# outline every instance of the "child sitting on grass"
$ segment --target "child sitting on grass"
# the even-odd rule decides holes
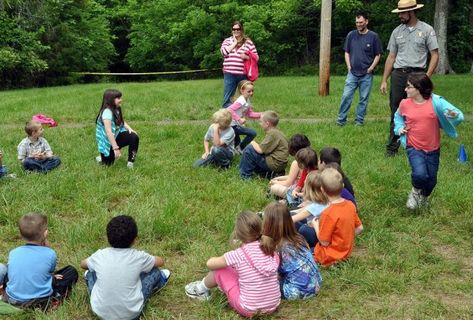
[[[264,221],[271,221],[271,229],[268,231],[273,239],[279,242],[278,251],[281,261],[278,269],[282,298],[290,300],[310,298],[319,292],[322,282],[322,278],[319,270],[315,262],[311,251],[307,243],[301,235],[297,233],[287,207],[284,203],[273,202],[266,207],[264,211]]]
[[[262,142],[259,144],[253,141],[245,148],[240,161],[239,169],[240,177],[243,179],[249,179],[253,176],[254,172],[263,177],[271,179],[275,176],[282,175],[284,174],[288,159],[288,143],[286,137],[276,128],[279,121],[278,115],[273,111],[265,111],[260,120],[260,124],[266,134]]]
[[[3,300],[13,305],[21,307],[46,307],[59,302],[68,295],[73,286],[77,282],[78,276],[77,271],[73,267],[69,266],[55,272],[57,257],[55,251],[50,248],[47,240],[48,232],[48,223],[46,215],[38,213],[30,213],[25,215],[20,219],[18,223],[20,234],[27,243],[10,251],[8,259],[6,288]]]
[[[186,296],[202,300],[209,300],[211,296],[210,288],[218,287],[225,294],[231,307],[241,315],[245,317],[252,317],[256,314],[272,314],[279,305],[281,297],[277,273],[279,262],[278,256],[275,252],[277,242],[264,233],[270,228],[269,221],[265,219],[262,226],[261,219],[254,213],[246,211],[241,213],[237,218],[232,237],[233,242],[238,241],[242,244],[238,249],[227,252],[222,256],[210,258],[207,262],[207,266],[210,271],[204,279],[190,283],[185,288]]]
[[[230,126],[232,119],[231,113],[226,109],[221,109],[213,114],[212,118],[213,124],[208,129],[204,137],[204,155],[194,163],[194,167],[206,166],[212,164],[218,167],[225,168],[229,168],[235,152],[234,143],[235,135],[234,131]],[[210,143],[213,145],[210,147]]]
[[[331,147],[325,147],[320,150],[319,157],[318,169],[323,170],[325,165],[333,162],[337,163],[340,167],[341,169],[342,156],[340,152],[337,148]],[[343,178],[344,187],[350,192],[352,196],[355,196],[354,190],[350,181],[346,175],[344,173]]]
[[[343,188],[343,179],[341,174],[336,169],[328,168],[323,170],[321,174],[322,190],[326,195],[330,204],[323,212],[320,219],[314,220],[313,224],[318,241],[315,247],[314,257],[316,261],[326,267],[346,259],[350,256],[354,245],[355,236],[362,232],[363,227],[357,213],[355,205],[350,201],[346,200],[341,197],[341,192]]]
[[[138,234],[138,229],[135,221],[131,216],[121,215],[111,219],[107,226],[107,237],[111,247],[99,250],[80,263],[81,268],[88,269],[85,274],[86,282],[90,295],[91,306],[94,313],[102,319],[133,319],[138,318],[146,302],[154,292],[163,287],[169,279],[171,273],[166,269],[157,269],[165,264],[163,258],[150,255],[148,253],[131,248]]]
[[[285,198],[287,194],[288,188],[292,186],[297,180],[300,175],[300,169],[298,165],[297,160],[293,160],[290,166],[289,172],[287,175],[276,177],[270,180],[270,194],[275,196],[279,198]],[[289,140],[288,145],[288,149],[289,155],[294,156],[300,149],[305,148],[310,146],[310,142],[306,135],[300,134],[294,134]]]
[[[4,165],[3,164],[3,153],[1,149],[0,152],[0,178],[5,177],[15,178],[17,176],[14,174],[8,174],[8,170],[6,166]],[[0,284],[1,286],[1,282]]]
[[[300,150],[296,153],[295,157],[298,165],[301,171],[300,176],[295,186],[288,188],[286,197],[287,205],[291,208],[296,208],[302,203],[303,199],[303,189],[306,178],[309,172],[317,170],[317,164],[318,160],[315,151],[309,147]]]
[[[28,136],[22,140],[18,146],[18,157],[24,169],[30,171],[35,171],[43,173],[47,173],[60,165],[61,161],[59,157],[54,156],[50,146],[46,139],[42,138],[43,130],[41,123],[31,120],[25,124],[25,131]]]

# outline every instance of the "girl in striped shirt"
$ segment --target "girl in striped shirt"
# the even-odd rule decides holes
[[[223,66],[224,82],[224,96],[223,107],[226,108],[231,104],[230,98],[234,93],[239,82],[243,80],[247,80],[247,75],[245,74],[244,67],[245,60],[249,60],[248,51],[252,52],[257,61],[259,59],[256,48],[250,38],[245,35],[242,22],[236,21],[232,25],[232,36],[225,39],[222,44],[220,50],[221,53],[224,58]]]
[[[211,270],[203,280],[190,283],[185,288],[186,296],[203,300],[211,299],[210,289],[217,286],[227,297],[230,306],[241,315],[245,317],[251,317],[257,314],[269,314],[275,311],[279,305],[281,296],[278,279],[278,271],[279,259],[274,249],[278,243],[264,233],[272,229],[273,222],[269,219],[265,219],[262,223],[260,218],[254,213],[246,211],[238,215],[232,237],[233,242],[240,242],[241,246],[235,250],[230,251],[219,257],[210,258],[207,262],[207,267]]]

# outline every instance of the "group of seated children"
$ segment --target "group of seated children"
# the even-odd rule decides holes
[[[168,269],[158,269],[164,265],[163,258],[150,255],[143,251],[139,251],[132,248],[138,232],[136,223],[132,217],[123,215],[112,218],[107,226],[107,236],[110,247],[99,250],[86,259],[80,262],[80,266],[87,270],[85,274],[86,284],[89,290],[91,306],[94,313],[102,319],[134,319],[138,318],[146,302],[153,293],[165,286],[171,274]],[[3,301],[18,307],[29,307],[40,308],[44,310],[55,307],[68,295],[78,279],[78,273],[71,265],[55,272],[57,257],[54,250],[50,248],[47,240],[48,232],[48,224],[46,215],[38,213],[30,213],[23,216],[18,223],[20,234],[26,243],[10,251],[7,266],[0,264],[0,292]]]

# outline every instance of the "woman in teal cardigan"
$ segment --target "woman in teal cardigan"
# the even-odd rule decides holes
[[[408,78],[406,87],[407,99],[402,100],[394,117],[395,126],[394,132],[400,136],[401,145],[405,146],[411,170],[412,189],[408,196],[406,207],[413,210],[427,203],[428,198],[437,184],[437,174],[439,166],[440,146],[440,128],[450,137],[458,137],[455,127],[463,121],[463,113],[442,97],[432,93],[433,85],[429,77],[424,73],[412,73]]]

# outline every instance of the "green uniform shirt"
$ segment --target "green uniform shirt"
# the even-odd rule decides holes
[[[286,138],[277,128],[272,128],[267,131],[265,136],[260,146],[265,156],[266,163],[271,170],[277,172],[281,172],[285,170],[287,164],[288,158],[288,143]]]

